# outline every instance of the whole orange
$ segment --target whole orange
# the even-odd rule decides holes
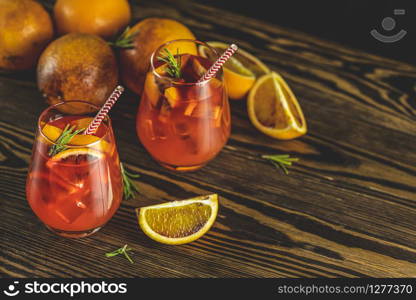
[[[118,81],[118,70],[115,56],[108,43],[98,36],[94,35],[78,33],[72,33],[63,36],[50,43],[40,57],[37,69],[37,75],[38,87],[49,104],[54,104],[68,100],[84,100],[100,107],[111,93],[116,86]],[[74,114],[80,114],[90,112],[91,107],[75,104],[67,107],[64,112]]]
[[[35,65],[40,54],[44,48],[53,36],[53,27],[51,19],[49,15],[43,7],[37,2],[30,0],[0,0],[0,69],[13,70],[18,70],[29,69]]]
[[[129,49],[122,49],[120,53],[121,77],[124,84],[139,95],[142,91],[146,74],[149,69],[151,54],[161,45],[169,41],[179,39],[195,39],[193,33],[184,25],[174,20],[161,18],[148,18],[138,23],[128,31],[128,35],[133,35],[133,47]],[[189,49],[189,44],[185,43],[179,50],[179,53],[185,53],[196,54],[196,47]],[[172,51],[176,53],[176,49],[168,49]]]
[[[95,34],[107,39],[112,37],[120,31],[130,22],[131,14],[130,6],[127,0],[59,0],[55,3],[54,10],[54,14],[57,27],[59,34],[63,34],[75,32]]]

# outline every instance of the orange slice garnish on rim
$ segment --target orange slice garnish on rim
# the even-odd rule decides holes
[[[71,146],[84,146],[91,145],[91,147],[97,150],[104,152],[108,151],[111,147],[109,143],[103,139],[93,135],[88,135],[78,134],[72,138],[68,145]],[[42,133],[51,141],[56,141],[62,133],[63,130],[57,127],[52,125],[46,124],[42,129]],[[51,143],[43,137],[40,137],[42,141],[47,143]],[[89,124],[87,119],[86,121],[80,121],[82,125]],[[85,128],[85,126],[79,127],[77,128]],[[84,119],[79,119],[82,120]]]
[[[228,94],[231,99],[241,99],[245,97],[256,81],[259,77],[270,72],[268,67],[256,57],[240,48],[223,66],[224,74],[224,80],[227,88]],[[220,55],[222,53],[230,46],[222,42],[211,41],[206,43],[217,50]],[[207,48],[201,45],[198,50],[203,58],[208,56]]]

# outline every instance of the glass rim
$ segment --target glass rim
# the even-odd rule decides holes
[[[215,55],[215,59],[218,59],[219,57],[217,50],[205,42],[200,41],[192,39],[175,39],[177,40],[172,40],[165,43],[161,45],[154,51],[153,52],[150,58],[150,63],[153,75],[161,79],[165,78],[169,78],[174,85],[181,86],[196,86],[203,85],[207,83],[212,79],[216,77],[215,76],[209,79],[199,82],[188,82],[190,83],[176,81],[171,78],[167,76],[163,76],[156,72],[156,67],[155,69],[154,61],[156,53],[159,53],[163,46],[164,47],[165,47],[170,44],[178,42],[188,42],[193,43],[204,46],[211,50]]]
[[[50,111],[61,105],[71,103],[81,103],[89,105],[93,107],[98,110],[101,108],[96,105],[86,101],[82,100],[67,100],[69,101],[64,101],[51,105],[45,109],[43,110],[38,119],[37,125],[37,129],[40,135],[44,138],[50,143],[54,145],[57,145],[57,143],[44,134],[42,130],[41,123],[42,118]],[[94,136],[98,138],[99,139],[95,141],[87,144],[77,145],[71,144],[69,143],[65,145],[71,148],[81,148],[90,147],[102,141],[107,135],[108,134],[111,127],[112,126],[110,116],[106,115],[104,120],[108,122],[108,125],[105,133],[102,137]],[[80,116],[85,115],[87,114],[80,114]]]

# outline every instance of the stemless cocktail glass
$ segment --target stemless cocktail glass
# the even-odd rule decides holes
[[[63,149],[59,147],[58,139],[66,125],[74,126],[79,129],[88,127],[94,115],[76,115],[63,113],[79,108],[85,111],[97,111],[98,107],[83,101],[69,101],[54,105],[46,109],[39,117],[31,161],[26,186],[27,199],[32,209],[38,217],[49,229],[62,236],[69,237],[82,237],[93,233],[100,229],[114,214],[119,207],[122,197],[122,183],[119,159],[110,119],[107,115],[94,135],[75,135]]]
[[[230,113],[228,100],[221,69],[215,77],[201,82],[197,82],[218,57],[217,51],[205,43],[192,40],[175,40],[162,45],[152,54],[150,70],[147,75],[136,122],[137,133],[141,142],[154,159],[167,168],[180,171],[186,171],[195,170],[203,166],[217,155],[226,143],[230,134]],[[159,59],[166,56],[166,48],[170,51],[181,64],[181,78],[173,78],[167,74],[167,64]],[[203,46],[204,57],[198,54]]]

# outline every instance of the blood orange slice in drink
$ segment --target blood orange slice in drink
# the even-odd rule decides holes
[[[69,122],[71,126],[72,125],[75,125],[77,129],[87,128],[89,126],[93,119],[92,117],[85,117],[87,118],[82,118],[74,120]]]
[[[50,158],[46,164],[52,174],[59,178],[68,186],[75,187],[75,190],[68,193],[60,193],[55,195],[55,212],[63,222],[70,224],[74,222],[78,217],[82,215],[91,204],[93,198],[92,191],[98,189],[94,189],[94,184],[101,184],[106,177],[100,172],[102,168],[104,173],[106,169],[101,166],[99,160],[104,158],[104,154],[92,148],[71,148],[60,152]],[[103,192],[99,192],[99,196],[104,196]]]
[[[80,188],[85,186],[87,180],[91,174],[99,173],[99,166],[96,162],[104,157],[104,154],[92,148],[72,148],[60,152],[49,159],[46,164],[50,171],[69,185],[73,185]]]
[[[180,89],[175,87],[168,87],[164,92],[164,96],[166,97],[168,104],[169,102],[170,107],[174,108],[174,107],[178,106],[181,100],[181,95]],[[187,99],[182,99],[182,100],[186,100]]]
[[[57,162],[62,162],[77,163],[77,164],[81,163],[85,161],[91,161],[97,159],[103,158],[103,153],[94,149],[90,148],[72,148],[60,152],[52,157],[48,162],[47,164],[50,162],[56,163]]]

